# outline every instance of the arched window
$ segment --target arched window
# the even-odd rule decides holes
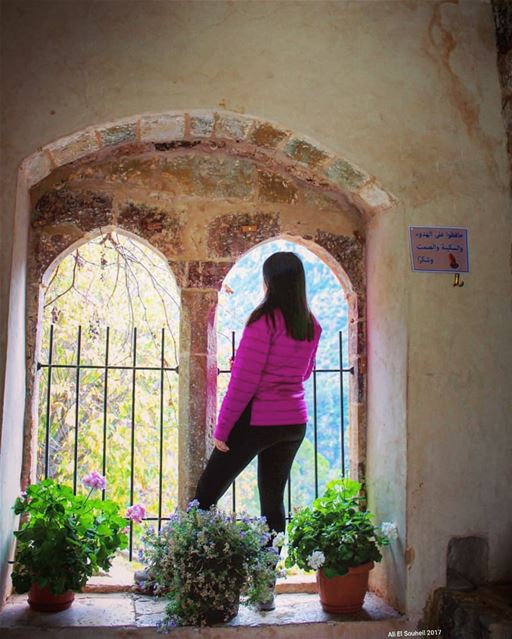
[[[328,480],[348,474],[350,465],[349,452],[350,425],[349,420],[350,373],[348,359],[348,306],[345,292],[331,268],[306,247],[285,239],[279,239],[260,244],[241,257],[227,275],[220,292],[216,319],[219,375],[218,388],[218,408],[225,393],[229,377],[229,360],[237,346],[248,315],[263,297],[262,264],[268,256],[277,251],[293,251],[302,259],[306,273],[308,298],[312,310],[323,328],[316,361],[316,370],[306,384],[306,394],[309,418],[307,434],[293,466],[287,493],[288,509],[310,503],[324,488]],[[256,472],[256,460],[241,475],[232,488],[222,499],[221,507],[257,514],[259,509]]]
[[[43,304],[40,327],[39,372],[37,478],[53,477],[80,490],[82,477],[95,469],[107,477],[106,495],[121,505],[142,502],[146,506],[148,518],[158,522],[176,507],[178,492],[178,384],[177,377],[180,298],[176,283],[167,263],[158,253],[133,237],[111,231],[74,248],[50,266],[43,280]]]

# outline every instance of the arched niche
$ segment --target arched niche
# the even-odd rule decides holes
[[[11,449],[24,424],[24,402],[8,400],[24,395],[26,370],[25,336],[34,343],[34,321],[26,307],[34,308],[34,287],[43,275],[42,263],[49,265],[65,248],[97,229],[113,226],[134,233],[162,252],[174,273],[181,291],[182,314],[181,318],[180,397],[190,400],[207,393],[215,339],[211,335],[218,288],[237,257],[254,244],[281,235],[323,248],[326,259],[340,265],[351,281],[357,300],[357,329],[353,331],[351,350],[356,353],[358,446],[360,450],[358,476],[365,477],[367,400],[366,243],[371,233],[373,246],[378,248],[380,222],[396,204],[396,198],[380,186],[376,178],[342,156],[305,136],[268,120],[229,112],[203,110],[140,115],[88,128],[48,144],[24,160],[18,174],[7,352],[5,418],[11,450],[9,473],[16,476],[21,466],[22,447]],[[189,497],[207,452],[208,415],[216,408],[203,406],[180,416],[183,437],[183,502]],[[195,334],[192,329],[194,320],[207,327],[203,334]],[[32,434],[25,432],[25,453]],[[396,428],[403,434],[405,425],[397,423]],[[402,395],[405,381],[397,380]],[[385,399],[387,391],[378,393],[380,401]],[[374,482],[377,499],[380,482]]]
[[[206,396],[211,385],[212,315],[220,283],[237,258],[256,244],[274,237],[286,237],[311,249],[333,269],[346,291],[350,310],[349,353],[357,381],[352,408],[357,466],[354,475],[363,478],[365,466],[364,449],[366,386],[365,285],[365,226],[368,218],[392,205],[394,198],[379,188],[374,178],[341,157],[303,137],[272,123],[249,117],[225,113],[188,112],[138,116],[133,120],[92,128],[49,145],[23,164],[29,182],[50,172],[31,187],[31,223],[29,237],[29,291],[39,286],[43,271],[61,253],[101,229],[114,227],[146,241],[167,260],[181,289],[183,345],[180,360],[190,365],[190,377],[181,366],[181,395],[191,408],[182,412],[181,459],[194,459],[193,471],[184,460],[181,473],[191,478],[183,484],[183,501],[193,490],[194,481],[202,466],[208,446],[207,432],[213,419],[210,400],[199,407],[197,397]],[[31,328],[35,314],[29,309],[28,335],[34,334]],[[205,375],[204,388],[197,388],[197,379]],[[201,326],[209,326],[203,338]]]

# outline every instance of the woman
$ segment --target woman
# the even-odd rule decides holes
[[[207,509],[218,501],[241,471],[258,455],[258,482],[261,511],[272,531],[285,532],[284,491],[292,463],[305,435],[307,418],[307,411],[304,396],[304,382],[312,373],[319,340],[322,329],[309,309],[306,296],[305,275],[301,260],[293,252],[278,252],[268,257],[263,266],[263,278],[266,289],[263,302],[253,311],[247,322],[233,363],[229,385],[220,410],[214,434],[215,448],[198,483],[195,497],[201,508]]]

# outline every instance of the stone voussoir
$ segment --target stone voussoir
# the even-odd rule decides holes
[[[163,113],[159,114],[145,114],[140,117],[140,138],[142,142],[166,142],[183,139],[185,136],[185,115],[182,113]]]
[[[330,179],[330,181],[343,190],[351,192],[357,191],[365,184],[370,181],[371,177],[366,173],[345,159],[341,158],[337,158],[326,166],[323,170],[324,175]]]
[[[101,148],[121,144],[126,144],[138,141],[137,138],[137,120],[132,119],[109,124],[96,129],[100,141]]]
[[[26,177],[29,189],[30,188],[49,175],[53,169],[52,160],[48,151],[44,150],[35,153],[28,157],[23,163],[22,168]]]
[[[355,202],[357,203],[361,202],[363,207],[374,212],[378,212],[386,210],[390,208],[394,205],[395,201],[393,197],[385,191],[377,184],[375,182],[371,182],[363,185],[363,186],[355,195]]]
[[[296,161],[311,167],[317,167],[330,159],[334,159],[333,155],[321,148],[312,141],[303,136],[293,135],[288,140],[284,149],[284,152],[287,156]]]
[[[258,120],[256,120],[248,135],[248,141],[253,144],[259,147],[263,147],[269,149],[277,149],[283,146],[292,134],[290,130],[284,129],[270,122]]]
[[[43,147],[42,152],[48,152],[55,166],[59,166],[67,164],[98,151],[100,147],[95,129],[91,127],[82,131],[73,134]]]
[[[246,139],[250,129],[255,121],[254,118],[232,114],[228,112],[217,112],[215,116],[215,120],[214,137],[222,139],[227,139],[239,141]]]
[[[215,122],[214,113],[207,111],[191,111],[189,114],[189,132],[191,137],[200,138],[209,138],[212,136]]]

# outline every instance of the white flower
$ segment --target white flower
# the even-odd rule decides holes
[[[283,546],[285,541],[285,537],[284,533],[280,532],[275,537],[272,543],[273,548],[278,549]]]
[[[398,529],[395,523],[389,522],[383,522],[381,525],[381,530],[382,534],[390,540],[398,539],[399,534],[398,533]]]
[[[307,560],[308,565],[315,570],[319,569],[325,562],[325,556],[323,552],[319,551],[314,551],[311,555]]]

